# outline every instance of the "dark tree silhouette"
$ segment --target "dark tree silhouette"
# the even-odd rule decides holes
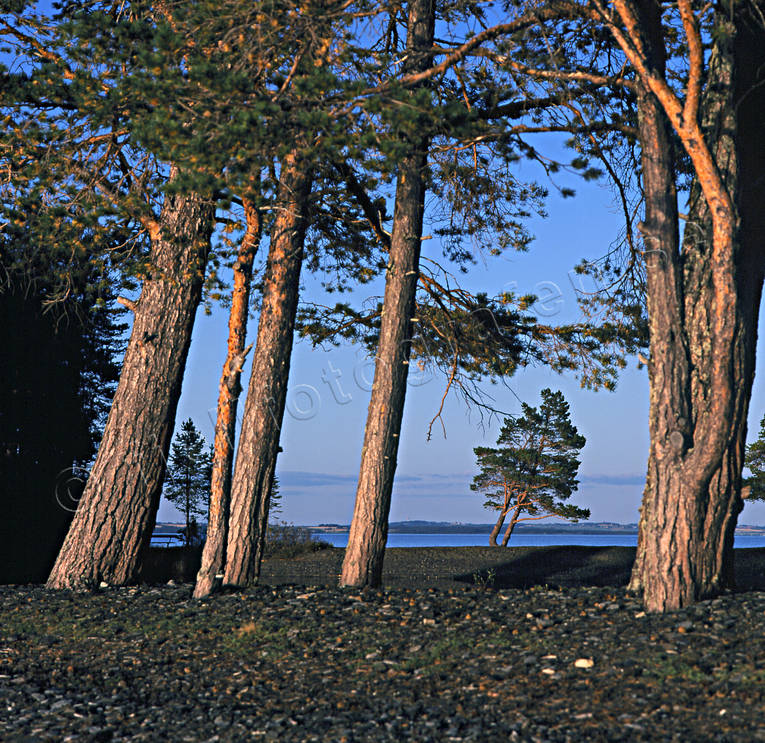
[[[0,519],[0,583],[44,582],[69,526],[86,478],[87,468],[94,455],[118,373],[119,337],[125,326],[119,325],[112,310],[95,308],[94,272],[86,266],[69,266],[70,291],[67,299],[48,306],[44,302],[55,290],[55,262],[44,264],[44,252],[30,251],[0,250],[0,267],[6,279],[0,288],[0,479],[0,504],[4,518]],[[27,283],[25,276],[32,268],[23,256],[37,255],[34,284]]]

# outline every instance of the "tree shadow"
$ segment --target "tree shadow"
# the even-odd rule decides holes
[[[138,579],[140,583],[155,584],[165,583],[170,580],[180,583],[194,582],[201,563],[202,546],[192,546],[190,547],[150,547],[144,552]]]
[[[624,587],[628,584],[636,552],[634,547],[612,547],[556,546],[524,551],[503,561],[486,561],[477,569],[454,576],[454,580],[463,583],[489,585],[494,588],[508,588],[525,589],[533,586],[568,587],[595,586]],[[765,590],[765,548],[735,549],[734,558],[737,591]]]
[[[455,576],[456,581],[470,583],[481,582],[493,569],[493,587],[523,589],[538,585],[547,585],[553,587],[592,586],[627,586],[635,556],[635,547],[621,547],[555,546],[537,548],[532,551],[526,551],[505,561],[487,565],[479,571]]]
[[[734,549],[734,563],[736,586],[738,591],[765,590],[765,548]]]

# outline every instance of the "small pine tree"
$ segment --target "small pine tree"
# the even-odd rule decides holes
[[[282,496],[280,492],[279,479],[275,475],[269,495],[269,516],[274,517],[282,513],[281,500],[282,502]]]
[[[561,392],[545,389],[541,391],[542,403],[538,409],[523,403],[523,416],[516,419],[506,418],[497,441],[497,448],[479,447],[474,449],[480,469],[470,488],[486,495],[485,507],[499,511],[499,517],[490,537],[490,544],[496,547],[498,535],[508,514],[512,511],[511,520],[503,537],[502,546],[506,546],[518,521],[534,520],[558,516],[575,522],[590,515],[590,510],[564,503],[578,487],[577,474],[580,462],[578,456],[586,441],[571,422],[569,415],[569,406]]]
[[[209,514],[211,497],[212,474],[213,470],[214,444],[210,443],[207,449],[205,465],[204,466],[204,476],[206,484],[206,489],[203,501],[205,513]]]
[[[163,493],[164,497],[184,513],[186,524],[184,534],[186,545],[190,545],[198,534],[197,516],[204,516],[206,512],[204,505],[209,505],[210,473],[210,450],[206,446],[205,440],[189,417],[182,425],[181,431],[176,437],[168,464]]]
[[[744,492],[744,497],[751,500],[765,500],[765,416],[763,416],[760,425],[759,438],[747,447],[744,465],[750,470],[751,476],[744,479],[743,483],[745,488],[749,488],[749,490]]]

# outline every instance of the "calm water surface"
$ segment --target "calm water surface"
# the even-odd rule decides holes
[[[508,546],[552,546],[571,545],[594,546],[626,546],[635,547],[637,543],[637,534],[619,535],[551,534],[515,534],[511,538]],[[488,546],[488,535],[476,534],[388,534],[387,547],[439,547]],[[755,536],[736,536],[734,544],[735,548],[765,547],[765,537]],[[334,533],[330,534],[316,534],[315,538],[329,542],[336,547],[346,547],[348,538],[348,533]]]

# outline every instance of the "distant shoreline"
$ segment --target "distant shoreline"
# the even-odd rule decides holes
[[[607,522],[568,524],[529,524],[519,523],[515,528],[514,534],[569,534],[592,535],[636,535],[638,531],[637,524],[622,524]],[[417,521],[406,521],[389,524],[388,534],[489,534],[495,524],[452,523]],[[341,534],[349,532],[350,525],[336,524],[321,524],[302,526],[315,534]],[[737,536],[765,536],[765,526],[753,525],[739,525],[736,530]]]
[[[494,524],[478,525],[408,525],[403,524],[395,526],[391,525],[388,529],[388,534],[490,534]],[[601,529],[594,527],[568,528],[558,526],[544,527],[525,527],[520,524],[515,527],[514,534],[583,534],[587,535],[608,534],[631,535],[637,534],[637,528],[621,528]],[[315,534],[349,533],[349,524],[335,527],[313,526],[303,526]]]
[[[515,528],[514,534],[526,534],[601,535],[636,535],[638,531],[637,524],[622,524],[610,522],[586,522],[577,524],[565,523],[533,524],[519,523]],[[479,534],[488,536],[493,528],[493,523],[486,524],[419,521],[392,522],[388,529],[388,534]],[[347,534],[350,529],[350,524],[321,524],[317,525],[297,525],[315,534]],[[736,536],[756,536],[765,537],[765,526],[740,524],[736,530]],[[154,531],[155,535],[172,534],[183,528],[183,524],[163,522],[158,522]]]

